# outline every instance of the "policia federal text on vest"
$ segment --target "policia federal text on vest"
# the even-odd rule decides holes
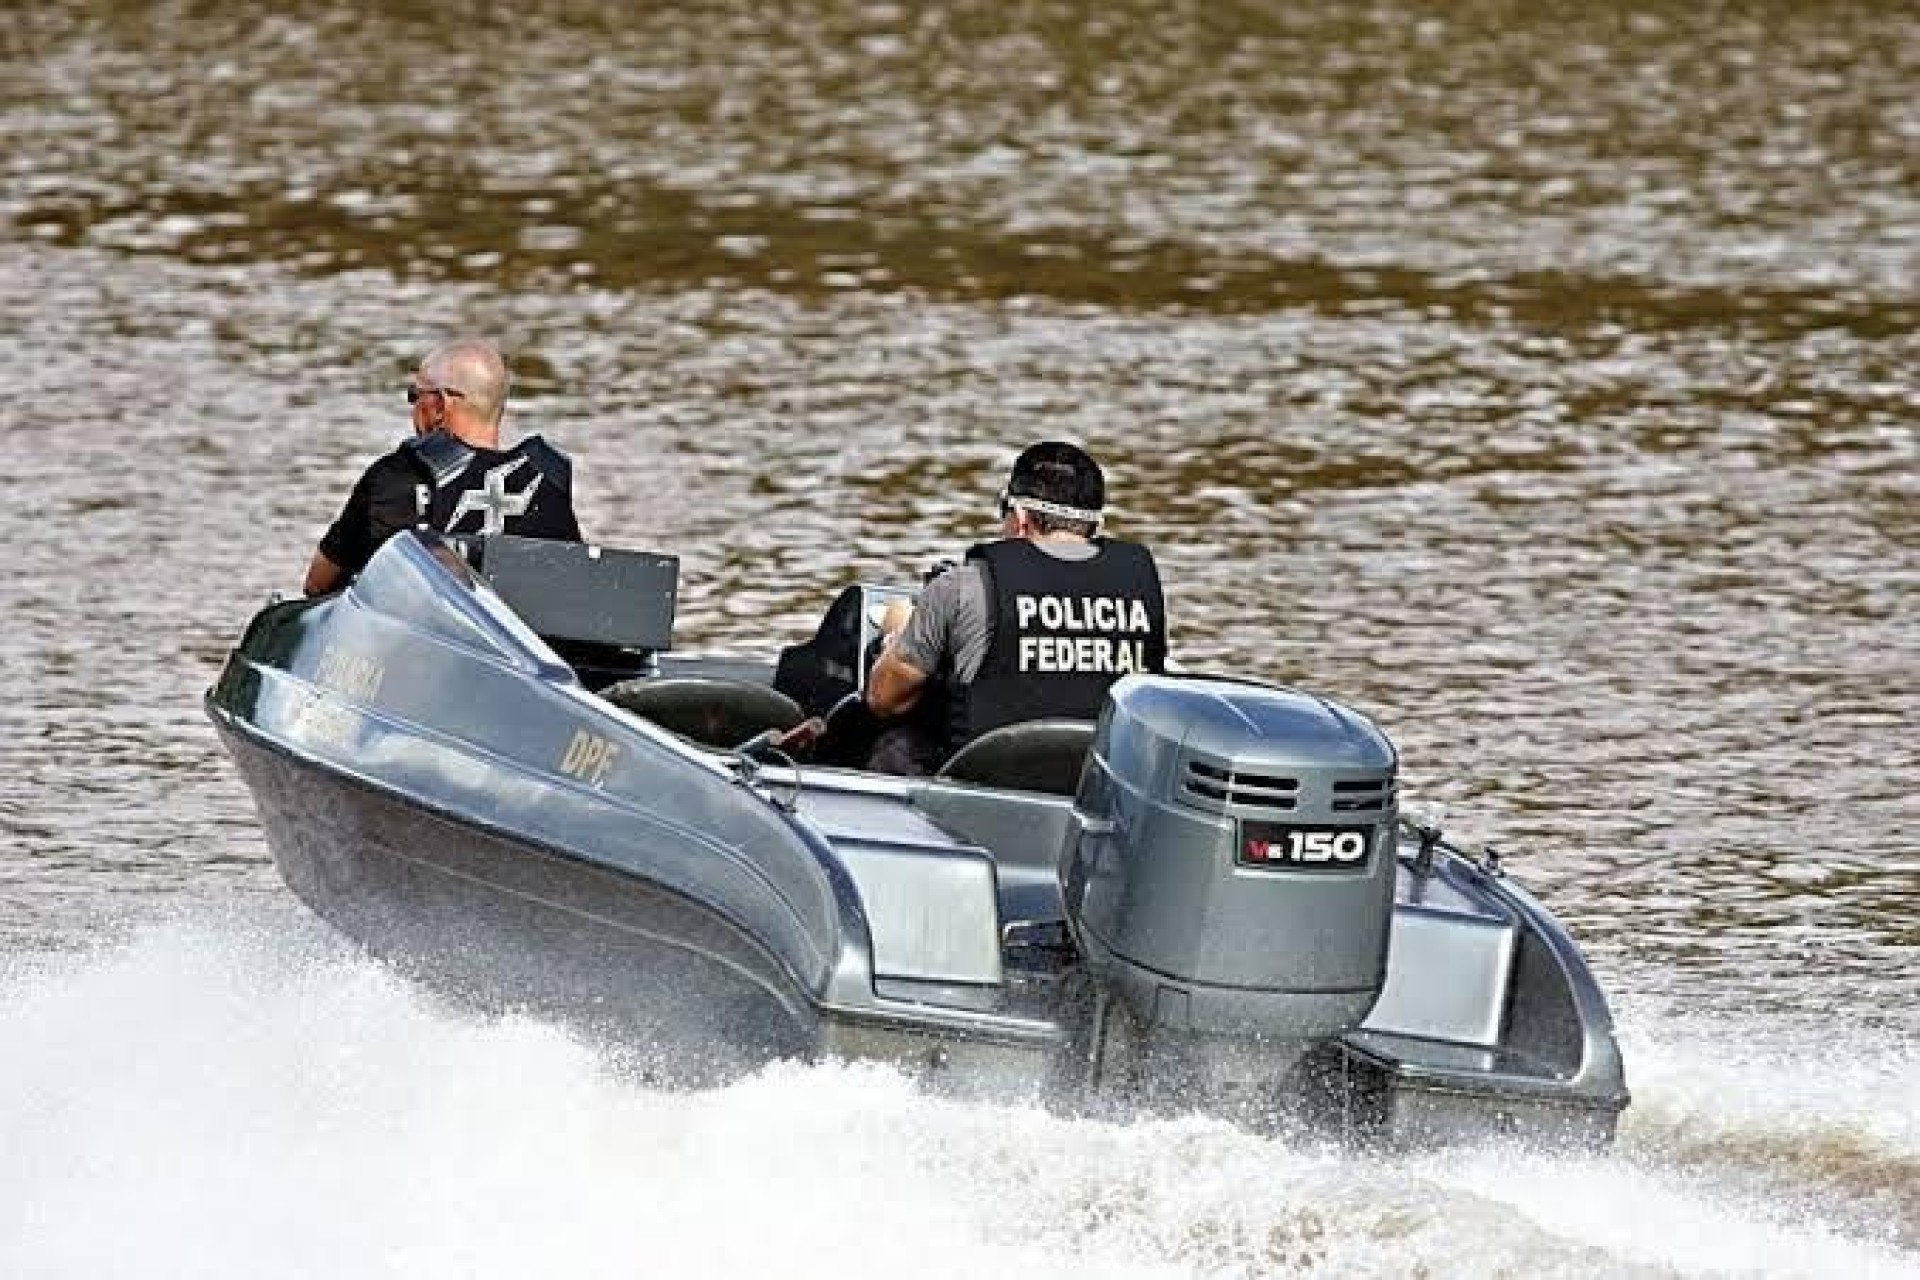
[[[1166,613],[1160,580],[1151,553],[1136,543],[1096,537],[1096,555],[1076,562],[1055,557],[1022,538],[975,545],[967,554],[983,575],[989,609],[990,639],[981,667],[974,679],[950,692],[947,730],[950,749],[1004,724],[1049,717],[1095,719],[1108,688],[1124,673],[1163,671],[1166,657]]]

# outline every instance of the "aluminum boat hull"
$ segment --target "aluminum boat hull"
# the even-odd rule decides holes
[[[757,765],[688,741],[597,696],[505,602],[436,547],[405,536],[389,543],[350,590],[324,600],[272,603],[255,618],[207,698],[207,710],[257,804],[269,848],[288,887],[320,917],[407,972],[495,1008],[532,1008],[647,1049],[668,1075],[691,1082],[717,1081],[775,1058],[830,1055],[881,1060],[964,1086],[1083,1102],[1115,1097],[1181,1104],[1197,1081],[1240,1115],[1300,1114],[1358,1136],[1395,1142],[1444,1141],[1509,1133],[1588,1146],[1609,1141],[1628,1094],[1604,998],[1565,930],[1517,884],[1450,848],[1397,844],[1384,983],[1364,1020],[1323,1042],[1283,1048],[1256,1038],[1194,1036],[1206,1053],[1186,1056],[1164,1030],[1135,1025],[1094,974],[1100,937],[1069,922],[1059,857],[1088,824],[1074,797],[798,765]]]

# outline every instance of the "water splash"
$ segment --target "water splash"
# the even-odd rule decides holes
[[[607,1049],[526,1017],[478,1018],[440,1002],[278,906],[244,917],[196,915],[144,925],[92,951],[12,954],[0,960],[0,1171],[0,1255],[24,1275],[377,1276],[733,1274],[935,1276],[1059,1272],[1077,1276],[1920,1275],[1909,1224],[1869,1229],[1861,1212],[1824,1216],[1817,1208],[1834,1179],[1783,1156],[1816,1135],[1858,1134],[1869,1165],[1891,1178],[1914,1167],[1911,1115],[1912,1059],[1882,1058],[1795,1102],[1744,1110],[1727,1086],[1779,1088],[1795,1077],[1766,1055],[1716,1068],[1718,1042],[1674,1044],[1672,1026],[1631,1029],[1638,1100],[1619,1150],[1588,1159],[1494,1150],[1389,1158],[1264,1138],[1200,1117],[1116,1125],[928,1096],[891,1071],[841,1065],[778,1064],[726,1089],[688,1093],[653,1086],[644,1048]],[[1702,1137],[1692,1101],[1711,1094],[1714,1133]]]

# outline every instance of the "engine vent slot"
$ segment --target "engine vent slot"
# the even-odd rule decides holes
[[[1222,810],[1231,809],[1290,811],[1298,805],[1299,778],[1243,772],[1210,764],[1200,760],[1189,760],[1182,783],[1181,792],[1184,798],[1203,807]]]
[[[1393,781],[1390,776],[1372,779],[1337,781],[1333,783],[1332,809],[1336,812],[1381,812],[1393,796]]]

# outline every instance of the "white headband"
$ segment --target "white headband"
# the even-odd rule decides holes
[[[1005,499],[1008,506],[1021,508],[1065,520],[1096,525],[1101,521],[1100,511],[1067,506],[1028,496],[1008,494]]]

